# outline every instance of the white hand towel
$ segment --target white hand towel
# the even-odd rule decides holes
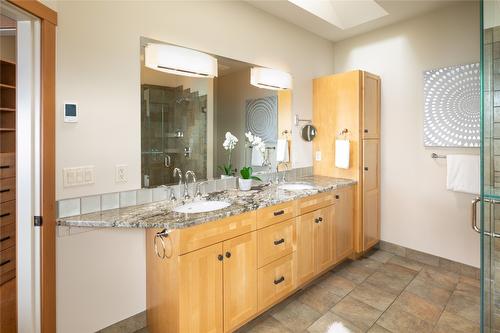
[[[447,189],[452,191],[468,193],[479,195],[480,190],[480,164],[479,155],[447,155]]]
[[[350,155],[350,141],[348,140],[336,140],[335,145],[335,167],[345,169],[349,169]]]
[[[252,154],[251,158],[251,162],[252,166],[262,166],[264,161],[263,158],[262,153],[255,147],[253,147],[252,150],[251,154]]]
[[[288,140],[284,139],[279,139],[277,140],[276,149],[276,161],[279,162],[288,162],[289,160],[289,151]]]

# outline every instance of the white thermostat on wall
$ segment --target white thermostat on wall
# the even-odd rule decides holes
[[[64,106],[64,122],[70,123],[74,123],[78,121],[78,105],[75,103],[65,103]]]

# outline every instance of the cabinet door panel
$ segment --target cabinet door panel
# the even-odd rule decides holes
[[[335,208],[333,204],[331,206],[321,209],[315,212],[314,225],[314,250],[315,273],[317,274],[329,268],[333,263],[333,253],[332,248],[334,240],[333,235],[333,226],[335,215]]]
[[[224,277],[224,331],[229,332],[253,316],[257,311],[257,232],[253,232],[228,240],[223,243],[224,251],[224,263],[223,267]]]
[[[218,333],[223,331],[223,262],[218,259],[218,256],[223,254],[222,242],[211,246],[194,251],[179,257],[179,324],[180,332],[191,333]]]
[[[377,77],[364,72],[363,79],[363,127],[363,139],[376,139],[380,138],[380,79]]]
[[[366,192],[379,189],[379,163],[378,165],[379,157],[379,140],[363,140],[363,191]]]
[[[314,259],[314,213],[307,213],[309,214],[302,215],[297,218],[296,224],[297,242],[295,256],[296,270],[297,284],[301,285],[307,282],[313,278],[315,274]]]
[[[338,191],[335,193],[336,202],[334,232],[335,236],[334,251],[335,262],[338,262],[352,254],[353,250],[354,205],[353,188],[349,187]]]
[[[364,193],[363,202],[363,218],[364,240],[364,246],[363,250],[367,250],[374,245],[380,240],[379,201],[379,190],[375,190]]]

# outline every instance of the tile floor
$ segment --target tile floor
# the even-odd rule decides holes
[[[480,297],[479,280],[466,277],[383,251],[379,250],[371,253],[365,258],[357,261],[349,261],[335,268],[304,289],[299,291],[240,329],[236,333],[289,333],[293,332],[320,333],[356,333],[360,332],[381,333],[428,333],[432,332],[447,333],[479,333]]]

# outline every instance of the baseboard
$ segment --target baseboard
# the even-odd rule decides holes
[[[146,311],[142,311],[144,312],[139,313],[107,327],[96,332],[97,333],[133,333],[146,327],[147,327]]]
[[[437,267],[460,275],[478,279],[480,278],[480,269],[475,267],[426,253],[415,250],[385,241],[379,241],[378,248],[387,252],[419,262],[431,266]]]

